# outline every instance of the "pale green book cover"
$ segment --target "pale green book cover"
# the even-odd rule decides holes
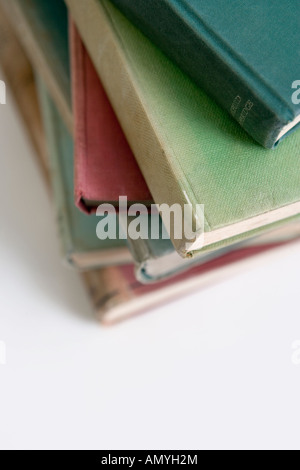
[[[143,284],[154,283],[159,281],[163,281],[169,278],[174,277],[191,269],[196,266],[200,266],[212,260],[222,256],[232,250],[240,248],[243,244],[239,243],[223,249],[215,250],[209,253],[204,253],[200,256],[194,259],[186,259],[179,256],[170,239],[159,214],[141,214],[139,217],[143,219],[140,228],[140,237],[137,239],[131,239],[128,233],[130,224],[134,221],[134,217],[127,218],[127,227],[122,222],[122,215],[120,215],[121,219],[121,223],[124,229],[124,233],[128,234],[128,246],[132,255],[136,268],[135,272],[137,280]],[[152,228],[155,227],[159,237],[155,238],[151,237]]]
[[[161,221],[158,225],[161,227],[159,239],[151,239],[150,233],[150,229],[144,233],[142,238],[135,240],[128,239],[128,245],[133,257],[136,267],[136,277],[141,283],[146,284],[164,280],[171,277],[174,277],[195,267],[201,266],[210,261],[215,260],[231,252],[238,252],[240,249],[253,247],[257,246],[266,247],[277,244],[283,244],[300,238],[300,222],[299,217],[295,217],[284,225],[277,223],[270,225],[270,229],[263,234],[258,230],[244,235],[243,240],[233,238],[226,241],[225,245],[221,243],[212,250],[203,250],[200,255],[192,259],[181,258],[174,248],[171,242]],[[157,224],[157,216],[149,216],[145,214],[142,217],[151,219],[147,226],[150,228],[153,222]],[[129,219],[129,225],[132,219]]]
[[[268,151],[255,144],[235,123],[186,76],[136,29],[108,0],[66,0],[112,103],[152,193],[157,204],[191,204],[193,208],[193,223],[202,215],[204,222],[204,241],[200,230],[192,241],[184,237],[179,240],[172,236],[172,240],[179,253],[184,256],[193,256],[199,252],[231,243],[231,239],[238,241],[266,228],[273,223],[277,224],[300,213],[300,132],[293,134],[275,151]],[[197,205],[204,205],[201,215],[196,210]]]
[[[39,79],[39,90],[44,118],[50,163],[55,205],[58,223],[63,249],[63,254],[66,261],[76,268],[87,269],[103,266],[130,263],[132,259],[125,240],[99,240],[96,233],[96,229],[100,219],[97,215],[89,216],[84,214],[74,205],[74,190],[73,175],[74,171],[73,152],[73,141],[62,120],[43,83]]]

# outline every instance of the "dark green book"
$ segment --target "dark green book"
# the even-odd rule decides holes
[[[66,0],[88,50],[156,203],[160,205],[166,204],[171,208],[174,204],[182,210],[187,206],[193,213],[188,227],[195,226],[200,230],[177,236],[174,222],[168,231],[176,250],[184,257],[198,256],[204,251],[225,247],[271,229],[272,225],[286,223],[292,218],[300,215],[300,132],[295,132],[279,146],[276,152],[255,144],[239,126],[185,74],[156,47],[107,0]],[[163,218],[166,228],[171,216],[165,211]]]
[[[236,119],[239,124],[258,142],[267,148],[271,148],[290,132],[300,125],[300,62],[299,58],[300,42],[300,0],[278,1],[257,0],[237,1],[211,0],[204,1],[194,0],[112,0],[136,25],[199,85]]]

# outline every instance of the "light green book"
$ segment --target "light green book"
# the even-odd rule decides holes
[[[273,224],[281,224],[300,213],[300,133],[295,133],[275,151],[268,151],[253,143],[235,123],[185,75],[153,45],[107,0],[66,0],[79,30],[108,94],[154,198],[157,204],[179,204],[183,209],[186,204],[193,207],[191,226],[203,219],[204,237],[200,229],[192,240],[185,236],[178,240],[174,235],[174,227],[170,227],[171,239],[177,251],[184,257],[193,256],[204,251],[222,247],[265,231]]]
[[[182,258],[174,248],[164,226],[159,214],[153,215],[142,214],[140,217],[145,218],[145,224],[146,229],[141,228],[141,234],[140,238],[132,240],[129,235],[127,239],[129,248],[136,266],[135,273],[138,281],[145,284],[163,281],[169,278],[177,276],[197,266],[199,267],[212,260],[220,257],[235,249],[241,248],[243,244],[239,243],[229,247],[202,254],[201,256],[191,259]],[[151,238],[151,227],[154,225],[159,228],[159,239],[155,239]],[[134,217],[127,218],[127,227],[122,222],[122,215],[120,215],[123,231],[128,233],[129,224],[134,221]],[[298,223],[298,235],[300,229]],[[142,228],[145,225],[141,223]]]
[[[73,141],[62,120],[43,83],[38,79],[40,97],[41,101],[50,161],[54,198],[64,257],[67,262],[78,269],[89,269],[103,266],[125,264],[133,262],[125,240],[98,240],[96,233],[96,227],[101,218],[84,214],[74,205],[74,193],[73,174],[74,170],[73,155]]]
[[[300,238],[300,218],[296,218],[289,223],[279,226],[279,224],[272,224],[272,229],[263,234],[258,235],[252,234],[251,238],[244,241],[234,242],[209,252],[203,252],[198,256],[192,259],[182,258],[175,250],[170,240],[164,238],[165,230],[162,224],[161,231],[161,235],[159,240],[153,240],[149,236],[135,240],[128,239],[128,245],[134,260],[136,268],[135,271],[137,280],[144,284],[162,281],[171,277],[175,277],[195,267],[199,268],[230,253],[237,253],[241,250],[257,247],[268,247],[287,243]],[[144,214],[143,217],[151,217]]]

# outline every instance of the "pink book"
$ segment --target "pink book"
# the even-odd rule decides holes
[[[118,209],[119,196],[127,196],[128,204],[141,203],[150,206],[153,200],[146,183],[142,175],[108,98],[76,28],[74,23],[70,21],[73,108],[75,127],[75,191],[76,205],[85,212],[89,213],[94,212],[101,203],[111,203]]]

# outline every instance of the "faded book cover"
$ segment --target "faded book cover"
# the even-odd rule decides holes
[[[73,155],[74,149],[73,140],[51,98],[43,82],[39,78],[39,92],[46,132],[46,141],[50,159],[51,177],[60,238],[62,243],[63,258],[73,267],[84,270],[104,266],[131,262],[131,256],[127,247],[126,241],[118,238],[112,239],[100,240],[97,235],[97,225],[101,219],[95,215],[91,216],[82,213],[74,204],[74,160]]]
[[[118,209],[120,196],[127,196],[128,204],[141,203],[149,206],[153,201],[149,190],[115,114],[108,98],[74,24],[70,20],[70,32],[72,88],[74,120],[75,170],[75,199],[77,206],[85,212],[95,212],[98,206],[103,203],[109,203]]]
[[[299,93],[292,89],[299,87],[300,69],[298,55],[300,44],[299,25],[300,5],[298,0],[281,1],[249,0],[245,2],[224,2],[224,0],[212,0],[204,2],[197,0],[110,0],[117,6],[159,47],[201,87],[208,93],[258,142],[267,148],[274,148],[288,133],[300,126],[300,106]],[[295,93],[295,102],[291,97]]]
[[[182,210],[181,226],[185,226],[184,207],[189,205],[192,215],[188,228],[195,228],[193,236],[176,237],[174,223],[170,225],[170,236],[177,251],[184,257],[194,257],[205,251],[210,251],[251,237],[258,232],[265,232],[273,224],[283,224],[300,215],[300,133],[296,132],[283,142],[275,152],[256,145],[232,119],[140,32],[107,0],[87,0],[83,3],[76,0],[66,0],[74,19],[145,178],[156,204],[179,205]],[[162,216],[165,222],[168,214]]]

